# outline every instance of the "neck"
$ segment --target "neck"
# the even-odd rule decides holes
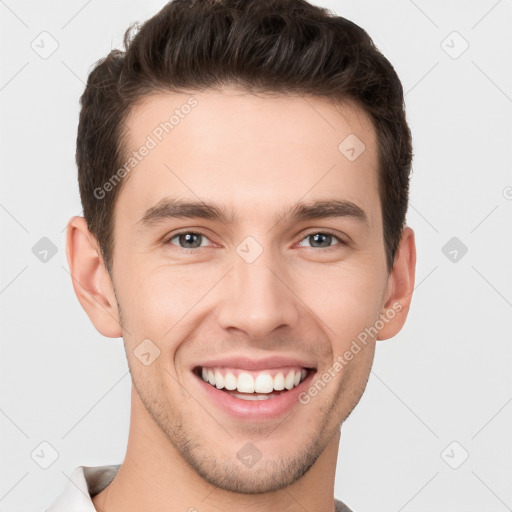
[[[114,480],[92,500],[97,512],[133,512],[150,509],[154,512],[211,512],[216,511],[231,512],[243,510],[249,512],[266,512],[271,509],[286,512],[316,512],[334,511],[334,483],[340,434],[338,430],[311,468],[300,478],[285,488],[272,492],[256,494],[244,494],[227,491],[210,484],[192,469],[150,416],[132,386],[132,404],[130,430],[125,458]]]

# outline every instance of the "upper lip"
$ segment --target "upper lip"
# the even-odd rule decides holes
[[[315,365],[310,361],[291,356],[277,355],[261,358],[252,357],[245,355],[234,355],[220,358],[206,360],[202,362],[193,365],[193,368],[198,367],[229,367],[238,369],[251,370],[255,371],[259,370],[277,368],[288,366],[297,366],[309,369],[315,369]]]

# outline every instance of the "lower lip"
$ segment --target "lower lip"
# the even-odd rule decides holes
[[[298,397],[303,390],[307,389],[315,372],[310,370],[305,379],[297,386],[272,398],[260,400],[246,400],[235,397],[224,391],[218,389],[205,381],[194,373],[194,377],[199,380],[199,384],[212,401],[220,408],[232,416],[242,419],[259,420],[273,419],[278,418],[292,410],[294,406],[299,404]]]

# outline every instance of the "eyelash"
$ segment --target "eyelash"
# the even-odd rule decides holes
[[[318,248],[310,247],[310,249],[317,250],[321,250],[324,252],[328,252],[340,248],[337,246],[345,246],[348,244],[337,235],[329,231],[313,231],[304,235],[300,242],[315,234],[319,234],[331,236],[338,240],[339,244],[332,245],[326,248]],[[165,245],[175,245],[171,244],[171,240],[178,237],[182,235],[189,234],[199,235],[209,240],[208,236],[203,233],[199,231],[190,231],[186,230],[174,234],[166,240]],[[203,247],[193,248],[189,248],[189,249],[177,246],[175,246],[177,249],[190,254],[193,254],[205,248]]]

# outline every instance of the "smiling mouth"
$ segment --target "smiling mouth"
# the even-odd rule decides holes
[[[315,368],[295,367],[287,367],[257,371],[251,371],[233,368],[217,367],[205,367],[197,366],[192,370],[196,376],[216,389],[223,391],[234,397],[244,400],[266,400],[274,398],[286,393],[298,386],[312,373],[316,372]]]

